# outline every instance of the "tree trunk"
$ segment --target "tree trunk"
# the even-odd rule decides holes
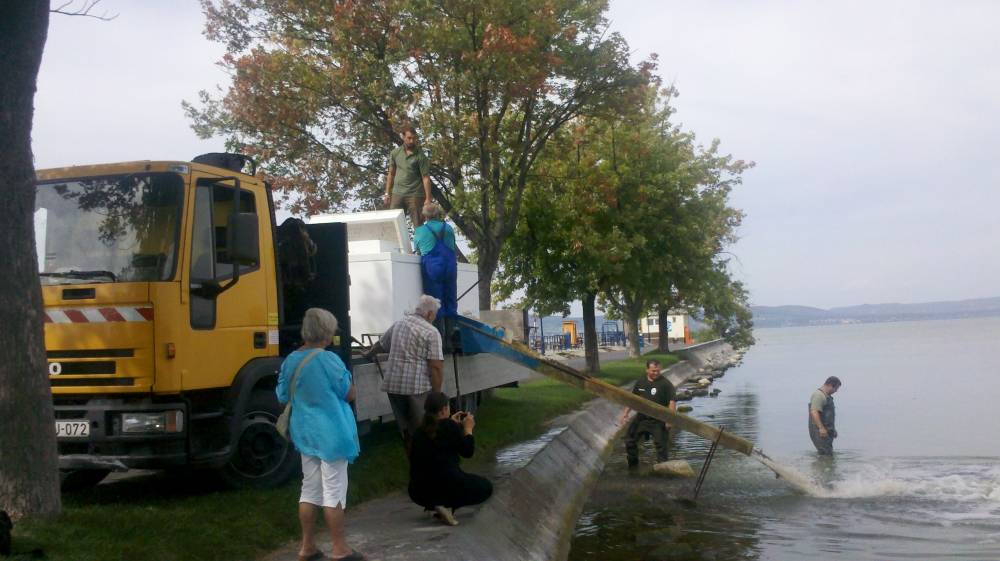
[[[631,358],[636,358],[641,356],[640,344],[639,339],[641,336],[639,329],[639,322],[645,307],[644,301],[641,297],[635,298],[628,291],[622,291],[621,300],[619,305],[620,311],[623,317],[624,329],[627,340],[627,356]]]
[[[641,356],[641,352],[639,344],[639,314],[627,309],[625,314],[624,323],[624,330],[627,337],[627,356],[631,358],[636,358]]]
[[[669,307],[666,303],[658,307],[658,351],[664,353],[669,353],[669,331],[668,327],[669,319]]]
[[[27,515],[55,515],[61,508],[52,399],[45,353],[41,300],[34,235],[34,172],[31,139],[33,104],[38,72],[47,32],[49,0],[19,0],[0,3],[0,86],[0,214],[7,223],[0,231],[0,261],[5,267],[5,288],[0,295],[0,421],[0,508],[17,518]]]
[[[586,362],[586,369],[588,373],[595,375],[599,374],[600,370],[599,352],[596,329],[596,318],[595,309],[596,293],[592,292],[588,292],[582,300],[584,333],[584,343]]]
[[[499,255],[499,251],[489,251],[486,247],[479,250],[477,262],[478,275],[479,283],[477,287],[479,296],[479,306],[481,310],[487,310],[491,309],[492,299],[491,285],[494,274],[498,265]]]

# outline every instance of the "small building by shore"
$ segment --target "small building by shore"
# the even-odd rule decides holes
[[[671,310],[667,316],[668,341],[671,343],[680,343],[691,344],[691,316],[684,310]],[[660,331],[659,320],[659,314],[652,314],[640,319],[639,324],[639,330],[642,337],[647,341],[651,343],[658,343]]]

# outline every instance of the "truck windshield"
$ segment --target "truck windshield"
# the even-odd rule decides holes
[[[179,225],[183,195],[183,178],[173,173],[145,173],[38,183],[36,195],[34,221],[39,273],[43,284],[67,284],[111,282],[163,281],[173,278],[177,256]]]

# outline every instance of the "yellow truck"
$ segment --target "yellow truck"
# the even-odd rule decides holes
[[[96,484],[114,469],[215,468],[228,483],[239,486],[274,486],[292,477],[298,468],[298,455],[274,428],[280,409],[273,392],[281,359],[300,344],[298,332],[305,308],[323,307],[337,315],[341,330],[336,350],[350,366],[349,286],[346,229],[342,223],[307,225],[294,219],[277,226],[271,188],[255,174],[252,161],[241,155],[216,153],[200,156],[191,162],[149,161],[40,170],[37,174],[35,231],[44,304],[45,341],[55,409],[57,439],[65,485]]]

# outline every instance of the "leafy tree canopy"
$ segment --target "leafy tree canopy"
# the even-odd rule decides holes
[[[352,200],[371,209],[382,187],[389,150],[399,143],[398,131],[405,123],[415,123],[431,159],[435,196],[478,253],[481,303],[487,303],[500,249],[517,224],[527,176],[549,139],[576,115],[630,105],[637,88],[649,80],[652,62],[634,68],[628,62],[628,48],[622,36],[607,31],[606,0],[332,0],[203,0],[208,37],[227,45],[223,63],[234,77],[228,88],[216,95],[201,91],[199,103],[184,106],[201,136],[225,135],[230,146],[257,157],[277,188],[301,194],[293,210],[312,211],[341,207]]]
[[[698,294],[716,264],[718,255],[733,240],[743,212],[728,206],[728,194],[751,164],[718,153],[718,141],[705,148],[696,143],[694,135],[672,124],[668,100],[677,93],[673,89],[659,90],[653,84],[629,113],[580,117],[549,144],[543,158],[532,174],[531,188],[525,198],[524,222],[505,250],[500,286],[503,297],[523,289],[526,302],[543,312],[561,309],[565,302],[599,290],[608,314],[626,319],[634,332],[639,318],[663,301],[679,301],[678,293]]]

